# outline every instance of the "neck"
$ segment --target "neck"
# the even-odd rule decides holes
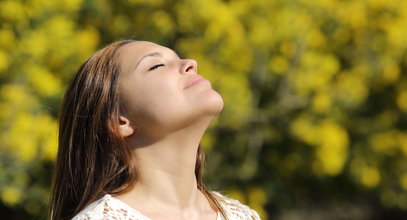
[[[152,140],[147,139],[141,133],[133,139],[138,141],[134,143],[134,158],[136,163],[138,178],[135,185],[129,193],[138,196],[133,196],[133,198],[142,198],[142,203],[150,202],[153,204],[175,207],[179,209],[187,209],[198,205],[202,205],[202,196],[197,187],[195,172],[196,159],[198,147],[207,125],[193,125],[171,133],[158,139]]]

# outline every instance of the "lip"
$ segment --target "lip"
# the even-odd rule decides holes
[[[198,84],[202,82],[208,81],[208,80],[204,78],[200,75],[194,75],[189,78],[188,82],[184,88],[185,89],[187,89]]]

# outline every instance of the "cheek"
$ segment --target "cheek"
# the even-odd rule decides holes
[[[135,94],[139,94],[133,99],[135,100],[130,100],[131,104],[131,110],[138,121],[144,121],[144,123],[150,123],[159,124],[165,121],[169,120],[179,114],[185,106],[186,99],[182,94],[178,87],[176,83],[172,83],[168,81],[162,80],[157,80],[152,83],[147,82],[134,91]]]
[[[163,79],[164,80],[158,80],[151,83],[146,83],[143,87],[142,91],[139,92],[142,94],[145,104],[150,105],[156,108],[167,108],[173,105],[179,105],[184,99],[180,90],[175,82]]]

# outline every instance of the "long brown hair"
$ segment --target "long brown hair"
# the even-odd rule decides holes
[[[127,145],[125,140],[118,133],[120,107],[118,91],[118,80],[120,72],[120,66],[117,61],[118,49],[124,45],[135,41],[133,39],[113,43],[97,52],[86,60],[79,69],[67,90],[62,103],[59,121],[59,141],[58,152],[54,169],[49,209],[49,219],[53,220],[60,219],[71,219],[89,204],[107,194],[116,194],[128,190],[137,180],[136,168],[133,162],[131,147]],[[214,196],[205,186],[203,181],[204,161],[204,153],[199,145],[197,153],[195,172],[198,187],[209,200],[213,208],[219,211],[226,218],[224,211]]]

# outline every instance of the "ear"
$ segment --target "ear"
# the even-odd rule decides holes
[[[123,138],[126,137],[127,137],[135,133],[136,131],[137,130],[130,125],[130,121],[125,117],[123,116],[119,116],[119,130],[120,134]]]

